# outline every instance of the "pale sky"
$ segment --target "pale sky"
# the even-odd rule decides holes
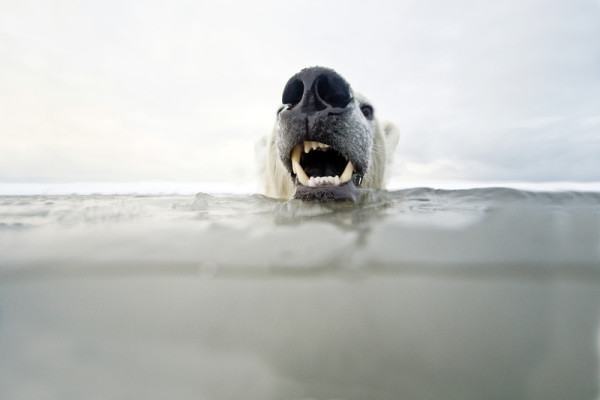
[[[0,0],[0,182],[96,182],[171,181],[246,182],[256,180],[255,141],[271,132],[286,79],[304,67],[318,65],[334,68],[375,104],[377,118],[393,121],[402,133],[391,178],[403,180],[432,179],[495,181],[600,181],[600,1],[512,0],[498,2],[433,0],[429,1],[283,1],[46,1]]]

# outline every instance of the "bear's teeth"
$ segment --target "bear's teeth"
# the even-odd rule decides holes
[[[312,142],[306,141],[304,143],[304,153],[307,153],[312,150]]]
[[[292,167],[293,172],[297,175],[298,180],[302,185],[307,186],[309,181],[308,177],[303,169],[300,164],[300,158],[302,150],[301,146],[297,145],[294,148],[291,155]]]
[[[319,142],[311,141],[305,141],[303,142],[304,148],[304,153],[308,153],[312,150],[321,149],[326,149],[330,148],[330,146]]]
[[[340,184],[340,178],[337,176],[334,177],[330,176],[327,176],[323,177],[311,177],[308,181],[308,187],[327,186],[339,186]]]
[[[306,153],[307,146],[319,148],[329,148],[329,146],[318,142],[310,142],[306,141],[301,145],[296,145],[293,149],[291,155],[292,170],[296,175],[299,183],[304,186],[314,187],[321,186],[338,186],[349,181],[351,179],[354,168],[352,163],[348,162],[341,176],[310,177],[310,179],[300,164],[301,153],[304,149]]]
[[[340,179],[340,182],[343,183],[347,182],[351,179],[354,168],[351,162],[347,162],[349,163],[346,165],[345,169],[339,179]]]

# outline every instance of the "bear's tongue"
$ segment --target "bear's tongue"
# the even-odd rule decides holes
[[[354,171],[352,163],[346,160],[341,154],[325,144],[317,142],[307,141],[297,145],[293,148],[291,155],[292,169],[296,175],[298,183],[304,186],[314,187],[329,186],[338,186],[349,181]]]

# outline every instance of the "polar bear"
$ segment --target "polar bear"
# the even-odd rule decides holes
[[[267,140],[262,151],[262,191],[266,196],[283,199],[295,198],[314,201],[357,199],[358,188],[363,187],[380,189],[384,188],[385,171],[399,139],[399,132],[391,123],[380,123],[375,118],[373,106],[362,96],[354,93],[348,82],[334,70],[322,67],[310,67],[302,70],[290,78],[283,91],[282,104],[278,111],[276,124],[272,134]]]

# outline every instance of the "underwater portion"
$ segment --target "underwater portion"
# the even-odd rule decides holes
[[[600,193],[568,191],[535,192],[504,188],[449,190],[415,188],[390,192],[364,190],[357,202],[314,203],[298,201],[279,201],[256,195],[134,196],[130,195],[0,196],[0,398],[13,399],[446,399],[598,399],[600,299]]]

